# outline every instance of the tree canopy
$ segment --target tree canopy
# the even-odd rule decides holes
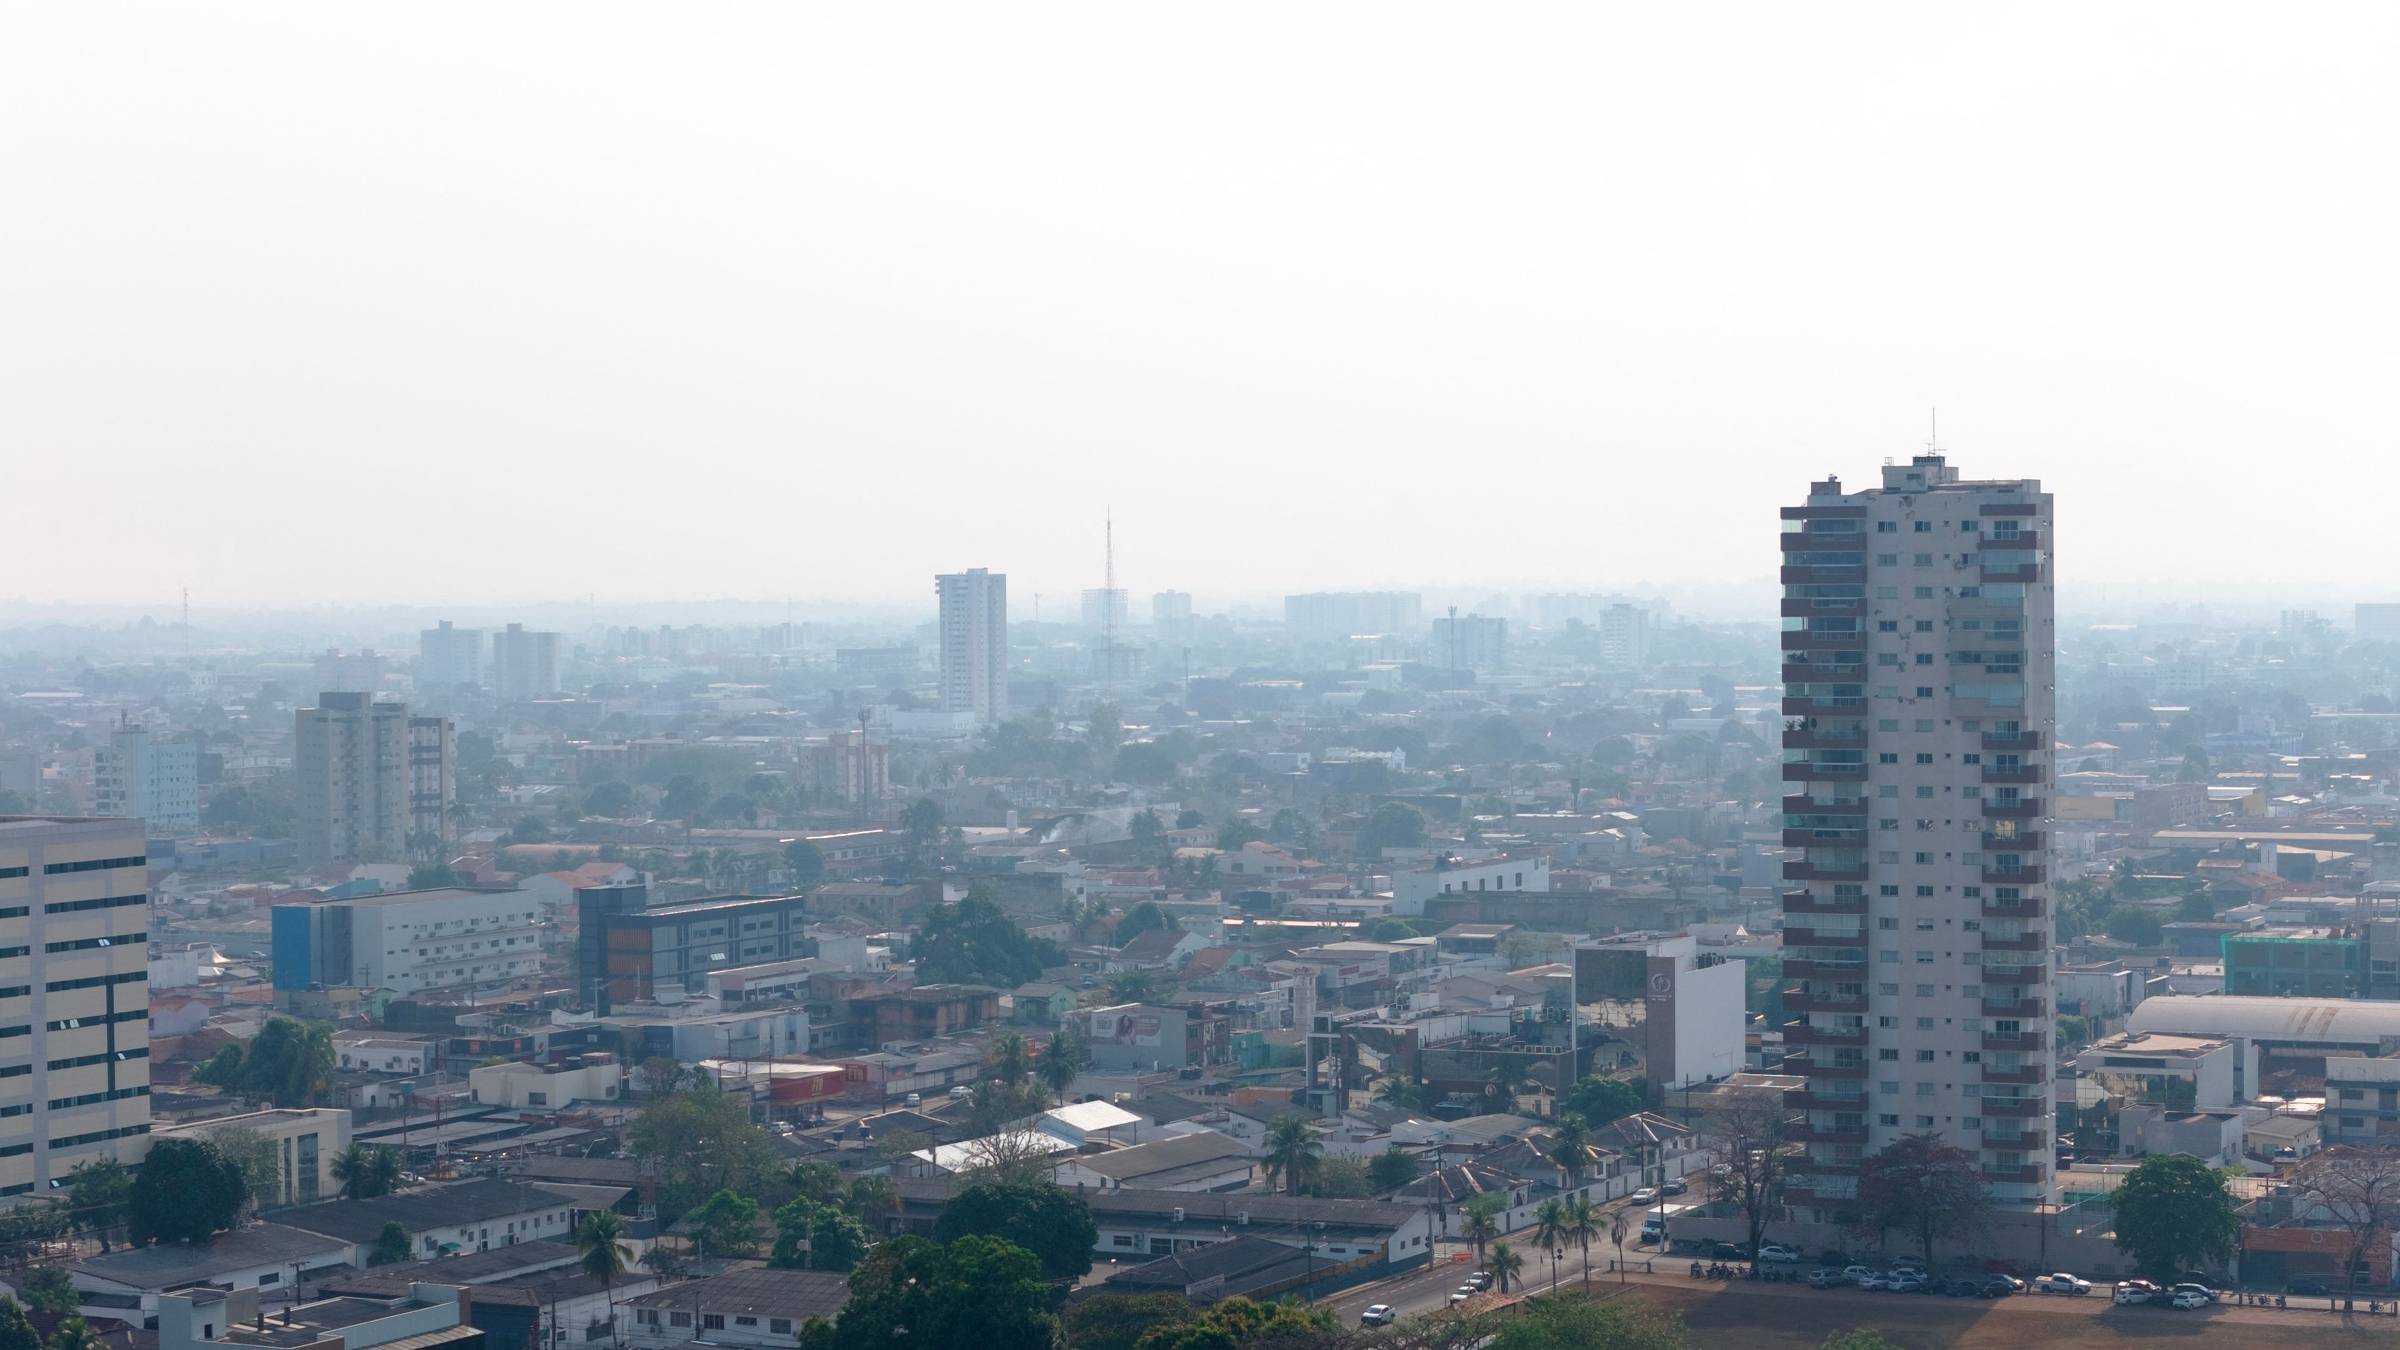
[[[1643,1109],[1645,1104],[1641,1087],[1633,1081],[1587,1075],[1578,1081],[1558,1103],[1560,1112],[1580,1117],[1590,1127],[1604,1126]]]
[[[1371,813],[1358,835],[1357,850],[1362,857],[1376,858],[1387,848],[1412,848],[1422,846],[1426,837],[1426,820],[1416,807],[1400,802],[1384,802]]]
[[[131,1241],[138,1246],[158,1242],[201,1243],[236,1223],[249,1190],[240,1164],[204,1140],[168,1137],[155,1140],[131,1185],[127,1202],[127,1225]]]
[[[965,1236],[944,1245],[904,1235],[877,1245],[850,1279],[851,1295],[836,1322],[810,1343],[815,1350],[888,1350],[892,1345],[970,1346],[980,1350],[1055,1350],[1060,1326],[1049,1308],[1048,1290],[1038,1258],[1018,1245],[986,1236]]]
[[[1305,1347],[1325,1344],[1339,1328],[1331,1311],[1293,1302],[1261,1303],[1239,1295],[1217,1302],[1195,1317],[1151,1327],[1135,1343],[1135,1350],[1260,1350],[1280,1346]]]
[[[943,1209],[934,1227],[934,1238],[945,1242],[972,1235],[1005,1238],[1031,1249],[1050,1280],[1077,1278],[1089,1272],[1099,1235],[1087,1204],[1076,1195],[1052,1183],[1020,1184],[978,1181],[954,1193]]]
[[[1991,1202],[1973,1154],[1942,1143],[1938,1135],[1908,1133],[1862,1161],[1857,1199],[1864,1223],[1876,1230],[1898,1229],[1915,1237],[1928,1264],[1933,1260],[1932,1247],[1937,1240],[1965,1236],[1982,1228]]]
[[[1030,937],[978,887],[956,904],[937,904],[928,911],[912,947],[920,983],[970,983],[1010,989],[1037,979],[1044,968],[1065,963],[1064,953],[1055,942]]]
[[[2241,1228],[2224,1174],[2191,1156],[2160,1154],[2144,1158],[2113,1194],[2117,1247],[2132,1254],[2145,1277],[2169,1284],[2185,1272],[2206,1266],[2223,1266],[2232,1256]]]
[[[657,1169],[660,1211],[672,1220],[722,1189],[750,1195],[782,1170],[775,1149],[764,1131],[751,1122],[745,1101],[710,1087],[682,1089],[651,1101],[636,1117],[627,1135],[633,1155]]]
[[[329,1025],[276,1015],[268,1020],[246,1047],[238,1044],[224,1046],[193,1075],[198,1081],[250,1096],[267,1099],[276,1107],[290,1109],[320,1105],[331,1089],[335,1057]]]

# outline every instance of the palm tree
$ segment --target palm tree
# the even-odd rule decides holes
[[[1305,1116],[1295,1113],[1279,1117],[1271,1124],[1266,1138],[1263,1171],[1270,1186],[1282,1181],[1284,1192],[1291,1195],[1314,1183],[1321,1169],[1323,1148]]]
[[[334,1157],[331,1168],[333,1177],[339,1182],[341,1196],[352,1199],[371,1199],[386,1195],[396,1189],[401,1173],[401,1161],[398,1153],[390,1147],[372,1144],[353,1144]]]
[[[1032,1068],[1026,1040],[1021,1034],[1010,1032],[997,1037],[991,1044],[988,1055],[988,1061],[998,1079],[1006,1086],[1013,1088],[1025,1081]]]
[[[1063,1105],[1063,1095],[1088,1060],[1088,1051],[1081,1033],[1070,1024],[1059,1029],[1044,1046],[1035,1063],[1035,1072],[1044,1084],[1051,1089],[1058,1102]]]
[[[1522,1270],[1524,1260],[1505,1240],[1492,1243],[1488,1268],[1494,1276],[1499,1292],[1505,1295]]]
[[[631,1250],[622,1240],[624,1232],[622,1221],[613,1210],[601,1210],[589,1213],[575,1231],[575,1240],[579,1253],[579,1265],[584,1273],[603,1280],[613,1333],[614,1326],[613,1280],[625,1274]]]
[[[1476,1246],[1478,1267],[1483,1267],[1487,1240],[1497,1237],[1500,1232],[1496,1214],[1487,1208],[1478,1206],[1471,1206],[1464,1211],[1466,1216],[1465,1233]]]
[[[71,1316],[64,1319],[57,1325],[48,1343],[50,1350],[100,1350],[100,1342],[80,1316]]]
[[[1586,1196],[1578,1194],[1568,1198],[1565,1204],[1566,1236],[1578,1244],[1583,1260],[1583,1283],[1588,1293],[1590,1271],[1589,1264],[1589,1251],[1592,1240],[1599,1235],[1598,1212]]]
[[[1543,1202],[1536,1212],[1533,1239],[1538,1246],[1549,1251],[1553,1266],[1551,1292],[1556,1293],[1558,1266],[1563,1247],[1568,1240],[1566,1211],[1560,1199],[1554,1197]]]
[[[1623,1256],[1623,1249],[1631,1226],[1628,1212],[1620,1208],[1612,1214],[1609,1229],[1609,1235],[1617,1251],[1617,1271],[1620,1276],[1620,1284],[1626,1282],[1626,1269]]]
[[[1550,1159],[1565,1172],[1567,1188],[1571,1190],[1579,1187],[1581,1175],[1590,1162],[1588,1131],[1581,1117],[1570,1113],[1564,1115],[1554,1132],[1549,1153]]]

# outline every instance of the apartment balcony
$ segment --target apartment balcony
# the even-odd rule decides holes
[[[1864,519],[1868,509],[1862,505],[1813,505],[1809,506],[1788,506],[1779,508],[1779,520],[1806,521],[1825,519]]]
[[[1868,876],[1864,863],[1852,865],[1822,865],[1805,862],[1785,863],[1783,879],[1789,881],[1864,882]]]
[[[1995,549],[2028,549],[2040,547],[2041,535],[2037,530],[2021,530],[2013,534],[1985,534],[1983,547]]]
[[[1984,918],[2017,919],[2029,919],[2041,917],[2045,913],[2046,903],[2041,897],[2021,897],[2015,900],[2002,900],[1987,896],[1981,900],[1980,913]]]
[[[1980,579],[1984,584],[2031,583],[2040,581],[2041,569],[2040,564],[2024,564],[2012,567],[1986,567],[1981,570]]]
[[[2053,1071],[2045,1065],[2033,1064],[2010,1069],[1997,1069],[1987,1065],[1982,1068],[1981,1079],[1986,1084],[2036,1085],[2050,1080]]]
[[[1808,828],[1786,828],[1781,835],[1781,843],[1788,848],[1838,848],[1855,850],[1863,847],[1866,837],[1864,829]]]
[[[2041,852],[2045,847],[2046,836],[2039,830],[2022,830],[2012,834],[2003,834],[1986,831],[1981,838],[1982,846],[1985,852]]]
[[[2045,868],[2036,865],[2004,870],[1985,869],[1981,874],[1982,881],[1987,885],[2006,886],[2032,886],[2042,884],[2045,876]]]
[[[1864,817],[1868,805],[1863,798],[1843,800],[1824,800],[1802,795],[1782,798],[1782,807],[1787,815],[1831,815]]]
[[[1786,782],[1864,782],[1868,775],[1868,766],[1863,763],[1826,763],[1801,761],[1782,764],[1782,779]]]
[[[2046,1116],[2051,1109],[2051,1104],[2043,1098],[1997,1099],[1987,1097],[1981,1100],[1979,1109],[1986,1118],[2032,1119]]]
[[[1781,713],[1786,716],[1857,716],[1864,712],[1867,700],[1862,696],[1844,695],[1789,696],[1781,700]]]
[[[1836,960],[1786,959],[1781,968],[1787,977],[1802,980],[1856,981],[1863,978],[1866,968],[1865,960]]]
[[[2042,932],[2031,932],[2015,936],[2001,937],[1987,933],[1981,934],[1981,948],[1985,951],[1999,951],[2027,953],[2045,951],[2051,945],[2048,935]]]
[[[1842,1048],[1864,1048],[1867,1041],[1867,1031],[1863,1026],[1844,1028],[1817,1027],[1802,1023],[1788,1023],[1784,1028],[1784,1041],[1787,1046]]]
[[[2045,1020],[2048,1014],[2043,1004],[2037,1000],[2013,1000],[1987,1000],[1979,1003],[1980,1015],[1987,1018],[2026,1020]]]
[[[1863,1123],[1848,1126],[1826,1125],[1805,1125],[1792,1128],[1788,1137],[1793,1142],[1800,1143],[1865,1145],[1868,1133],[1867,1126]]]
[[[1870,1068],[1865,1062],[1839,1063],[1802,1056],[1788,1056],[1781,1061],[1781,1071],[1788,1075],[1805,1077],[1813,1080],[1864,1081]],[[1795,1104],[1791,1099],[1794,1094],[1786,1094],[1786,1105],[1798,1109],[1840,1109],[1859,1110],[1863,1098],[1836,1099],[1832,1098],[1816,1099],[1805,1093],[1799,1093],[1805,1100]],[[1820,1101],[1848,1100],[1853,1104],[1846,1108],[1831,1105],[1817,1106],[1812,1103]]]
[[[1784,990],[1783,1003],[1787,1011],[1798,1014],[1816,1013],[1837,1014],[1865,1014],[1869,1000],[1863,991],[1855,993],[1813,992],[1794,987]]]
[[[1863,615],[1865,606],[1863,598],[1814,598],[1786,598],[1781,602],[1780,615],[1785,618],[1838,617],[1856,618]]]
[[[2012,967],[1985,966],[1982,977],[1983,983],[1988,986],[2026,986],[2045,983],[2049,972],[2046,965],[2025,965]]]
[[[2011,1032],[1983,1031],[1980,1038],[1982,1050],[1986,1052],[2011,1053],[2041,1053],[2046,1038],[2043,1031],[2036,1029]]]
[[[1980,505],[1978,515],[1985,518],[1998,517],[2029,517],[2037,514],[2037,505],[2032,502],[2007,502]]]
[[[1845,650],[1862,651],[1867,635],[1854,628],[1786,631],[1781,634],[1781,649],[1787,651]]]
[[[2022,731],[2015,733],[1983,733],[1980,738],[1981,750],[1995,752],[2014,752],[2037,751],[2044,748],[2040,733],[2033,731]]]
[[[1781,567],[1779,577],[1782,584],[1864,584],[1865,570],[1863,563],[1854,565],[1812,564],[1787,564]]]
[[[1863,553],[1867,537],[1864,532],[1856,530],[1815,532],[1802,530],[1784,532],[1779,537],[1779,551],[1786,553],[1802,552],[1811,553]]]
[[[1864,915],[1867,910],[1867,902],[1864,896],[1848,897],[1822,896],[1803,891],[1794,891],[1783,894],[1784,914],[1823,914]]]
[[[1787,727],[1782,734],[1782,748],[1789,750],[1835,749],[1844,750],[1863,750],[1869,738],[1863,728],[1845,730],[1820,727]]]
[[[1982,804],[1982,815],[1989,819],[2037,819],[2043,817],[2042,798],[2024,798],[2014,802],[2005,802],[1987,799]]]
[[[1788,684],[1816,684],[1834,682],[1852,682],[1864,679],[1865,665],[1857,663],[1814,662],[1790,662],[1781,667],[1781,678]]]
[[[1863,946],[1865,939],[1864,929],[1824,929],[1787,926],[1782,931],[1783,945],[1786,950],[1817,946]]]
[[[1981,1144],[1984,1149],[2020,1152],[2038,1151],[2048,1146],[2044,1136],[2040,1132],[2006,1133],[1996,1133],[1987,1128],[1981,1135]]]
[[[2011,1167],[1987,1166],[1981,1169],[1985,1182],[1993,1184],[2039,1184],[2043,1179],[2041,1169],[2034,1164]]]
[[[2022,764],[2011,767],[1988,765],[1982,767],[1981,780],[1987,784],[2016,785],[2028,785],[2042,782],[2044,771],[2041,766],[2034,764]]]

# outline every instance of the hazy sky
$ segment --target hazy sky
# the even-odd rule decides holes
[[[1969,475],[2038,475],[2060,496],[2061,582],[2287,580],[2400,597],[2390,526],[2395,476],[2400,6],[2378,5],[1331,5],[136,5],[23,1],[0,14],[0,598],[227,602],[841,596],[931,601],[930,572],[979,564],[1009,571],[1019,595],[1098,584],[1103,505],[1114,504],[1122,584],[1224,595],[1364,584],[1719,587],[1771,577],[1776,507],[1828,470],[1855,482],[1924,445],[1928,405]]]

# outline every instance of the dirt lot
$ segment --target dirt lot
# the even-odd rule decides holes
[[[2326,1313],[2283,1313],[2288,1323],[2254,1314],[2233,1322],[2220,1315],[2137,1307],[2069,1311],[2063,1299],[2057,1312],[2038,1311],[2015,1299],[2003,1304],[1894,1296],[1795,1298],[1785,1293],[1637,1285],[1628,1296],[1681,1315],[1693,1333],[1693,1344],[1813,1349],[1831,1335],[1860,1326],[1871,1327],[1905,1350],[2096,1350],[2138,1346],[2169,1350],[2176,1346],[2243,1347],[2247,1350],[2350,1350],[2391,1350],[2400,1343],[2400,1327],[2390,1318],[2348,1326]]]

